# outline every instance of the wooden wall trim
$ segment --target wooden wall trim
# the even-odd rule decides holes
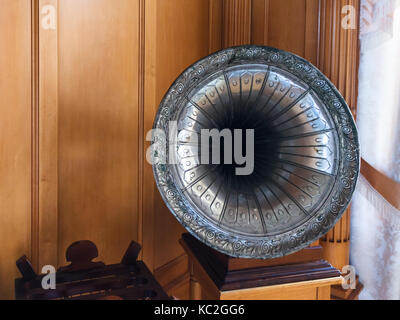
[[[225,48],[228,47],[249,44],[251,43],[252,25],[252,0],[224,0],[223,5],[224,18],[223,27],[223,45]]]
[[[138,174],[138,201],[137,205],[138,219],[137,223],[138,233],[138,241],[141,245],[143,242],[143,232],[144,234],[143,225],[143,190],[144,174],[145,151],[144,148],[145,137],[144,126],[144,118],[145,72],[145,0],[139,0],[139,65],[138,82],[139,86],[138,91],[139,91],[138,100],[138,149],[138,163],[139,167]],[[139,258],[143,259],[143,254],[141,251]]]
[[[44,6],[49,5],[53,6],[57,14],[58,6],[58,0],[31,0],[31,18],[32,24],[31,31],[32,46],[31,50],[32,56],[32,80],[31,84],[32,90],[31,108],[32,112],[32,123],[31,127],[32,133],[32,152],[31,165],[32,171],[31,188],[32,192],[31,201],[31,257],[32,263],[36,270],[40,271],[41,266],[48,264],[57,265],[58,257],[58,172],[57,164],[58,160],[58,82],[57,70],[58,66],[58,34],[57,29],[45,29],[41,26],[42,10]]]
[[[251,43],[257,45],[266,45],[289,51],[305,58],[315,65],[317,64],[318,40],[318,30],[319,0],[286,0],[284,4],[278,0],[251,0]]]
[[[145,140],[147,132],[153,127],[154,115],[158,107],[157,94],[157,81],[156,77],[157,63],[157,0],[144,0],[144,29],[145,34],[144,45],[144,88],[143,107],[145,111],[143,114],[143,140]],[[155,235],[154,231],[155,227],[154,196],[154,192],[156,192],[152,168],[150,164],[143,160],[142,165],[140,169],[143,173],[143,184],[138,186],[142,189],[141,201],[142,231],[142,257],[145,262],[151,271],[154,270],[154,252]],[[145,141],[143,145],[143,156],[145,157],[147,149],[150,145],[150,141]]]
[[[181,286],[184,283],[189,282],[190,275],[189,274],[189,263],[187,254],[183,254],[174,259],[162,266],[158,268],[154,271],[154,275],[164,289],[165,291],[169,292],[173,291],[175,287]]]
[[[31,120],[31,191],[31,240],[30,238],[31,249],[30,256],[33,267],[38,271],[39,265],[39,175],[38,171],[39,167],[39,0],[32,0],[31,3]]]
[[[318,29],[319,25],[316,21],[315,17],[318,17],[319,11],[319,0],[306,0],[305,3],[306,8],[305,9],[305,24],[304,33],[305,31],[304,37],[305,41],[304,50],[304,58],[311,62],[316,65],[317,61],[318,50],[315,50],[315,48],[318,48],[318,39],[319,31]]]
[[[265,45],[268,43],[269,35],[269,14],[270,0],[252,0],[252,8],[251,39],[251,43],[258,45]]]
[[[400,183],[390,178],[384,174],[377,170],[366,161],[362,158],[361,165],[361,173],[378,193],[385,198],[385,200],[391,204],[394,207],[400,211]]]
[[[221,50],[222,46],[223,35],[221,31],[223,23],[223,0],[209,0],[209,54]]]
[[[57,266],[59,261],[58,252],[58,0],[39,0],[39,54],[38,58],[39,62],[39,133],[38,137],[39,143],[39,161],[38,165],[39,179],[39,212],[38,249],[39,255],[38,259],[39,267],[49,264]],[[48,11],[41,12],[44,6],[52,6],[55,10],[55,28],[44,29],[41,23],[43,18],[50,12]]]
[[[359,50],[359,42],[358,38],[359,32],[359,20],[360,0],[327,0],[323,1],[319,1],[319,47],[317,63],[317,67],[329,78],[342,94],[349,105],[354,115],[356,114],[357,84],[357,77]],[[357,25],[355,29],[344,29],[341,24],[343,16],[342,9],[345,5],[350,5],[354,7],[357,15]]]

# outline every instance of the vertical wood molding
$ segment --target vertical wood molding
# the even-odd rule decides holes
[[[48,264],[57,265],[58,257],[58,224],[57,220],[58,210],[58,171],[57,167],[58,159],[58,111],[58,104],[57,100],[58,94],[58,59],[57,24],[55,30],[51,29],[46,30],[41,27],[42,10],[44,6],[49,5],[55,7],[57,20],[58,0],[31,0],[31,7],[32,31],[31,35],[32,43],[32,100],[31,104],[32,112],[32,155],[31,166],[32,170],[31,227],[31,257],[33,266],[39,273],[42,266]]]
[[[209,0],[209,54],[217,51],[222,49],[222,45],[223,35],[221,31],[223,24],[223,0]]]
[[[57,266],[58,258],[58,0],[39,0],[38,23],[39,50],[38,61],[38,70],[39,74],[38,79],[38,137],[37,141],[38,145],[35,146],[39,161],[35,162],[36,170],[38,173],[38,194],[35,195],[38,197],[38,216],[35,217],[35,237],[33,244],[38,247],[34,250],[37,251],[36,262],[39,269],[44,265],[50,264]],[[48,11],[42,12],[43,6],[52,6],[55,10],[55,16],[56,22],[55,29],[44,29],[41,22],[44,17],[49,13]]]
[[[39,172],[38,174],[39,168],[39,0],[31,0],[31,116],[32,120],[31,127],[31,235],[30,239],[31,253],[31,261],[33,266],[37,271],[39,267]]]
[[[324,1],[320,1],[319,8],[319,34],[318,67],[333,83],[339,90],[349,105],[354,115],[356,111],[358,56],[359,56],[358,41],[359,0],[328,0]],[[321,239],[321,245],[323,245],[325,258],[335,266],[340,269],[345,265],[349,263],[350,218],[350,209],[347,209],[343,216],[334,228],[330,230],[326,236]],[[357,25],[356,29],[343,29],[341,23],[343,17],[342,8],[346,5],[353,5],[357,14]]]
[[[319,0],[286,0],[284,4],[279,0],[252,0],[251,4],[252,8],[251,17],[251,43],[258,45],[266,45],[289,51],[305,58],[315,65],[317,64],[318,40],[318,13]]]
[[[138,173],[138,202],[137,206],[138,218],[137,224],[138,232],[138,243],[143,244],[143,232],[144,234],[143,225],[143,195],[144,169],[145,155],[144,144],[145,140],[144,123],[144,105],[145,83],[145,0],[139,0],[139,58],[138,89],[139,93],[138,98],[138,161],[139,168]],[[139,258],[143,259],[143,252],[140,252]]]
[[[270,0],[252,0],[252,12],[251,35],[251,43],[258,45],[264,45],[268,44],[269,34],[269,16]]]
[[[319,0],[306,0],[305,5],[306,6],[305,11],[305,33],[304,37],[305,41],[304,48],[304,58],[312,63],[316,66],[317,62],[318,49],[318,25],[316,17],[318,17],[319,4]]]
[[[319,7],[320,25],[320,31],[318,61],[317,66],[332,81],[342,94],[352,110],[353,114],[355,113],[357,94],[357,83],[358,57],[359,53],[358,42],[360,0],[328,0],[324,1],[320,1]],[[354,6],[357,17],[356,19],[357,25],[356,29],[347,29],[342,28],[341,23],[343,17],[342,8],[347,5]]]
[[[228,47],[249,44],[251,43],[252,23],[252,0],[224,0],[223,5],[224,16],[223,29],[223,46]]]
[[[144,3],[145,35],[144,44],[145,48],[144,57],[144,96],[143,107],[145,111],[143,115],[143,138],[147,139],[146,135],[153,125],[154,115],[158,107],[157,94],[157,79],[156,81],[157,55],[157,0],[146,0]],[[144,159],[142,164],[143,178],[143,184],[138,187],[142,189],[142,198],[138,201],[142,201],[142,253],[142,258],[152,272],[154,269],[154,263],[155,223],[154,200],[155,184],[151,165]],[[146,141],[143,145],[143,155],[145,158],[147,149],[150,145],[150,141]]]

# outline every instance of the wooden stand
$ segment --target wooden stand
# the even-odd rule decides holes
[[[66,257],[70,264],[57,270],[55,288],[47,290],[42,287],[42,281],[45,276],[36,274],[28,258],[24,256],[17,260],[16,264],[23,277],[15,280],[15,291],[17,300],[166,300],[170,299],[161,287],[147,267],[143,262],[137,260],[141,247],[138,243],[132,241],[120,263],[106,266],[103,262],[97,262],[91,261],[98,257],[98,249],[92,241],[83,240],[71,244],[66,251]]]
[[[293,300],[299,299],[306,300],[331,300],[331,286],[341,284],[342,278],[339,271],[322,259],[322,250],[320,246],[307,248],[294,254],[281,258],[266,260],[242,259],[229,257],[210,248],[188,234],[183,234],[180,242],[189,257],[190,269],[190,291],[192,300],[210,299],[219,300]]]

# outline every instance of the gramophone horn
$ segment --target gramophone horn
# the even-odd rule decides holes
[[[243,46],[223,50],[198,61],[181,74],[168,91],[161,103],[155,120],[152,159],[156,183],[166,204],[181,224],[193,235],[215,249],[232,256],[248,258],[272,258],[289,254],[307,246],[327,233],[340,218],[351,200],[359,172],[359,145],[355,124],[348,106],[338,91],[324,75],[306,60],[284,51],[268,47]],[[202,161],[201,155],[207,148],[203,149],[191,138],[204,136],[203,131],[208,130],[241,129],[245,132],[253,132],[254,159],[245,164],[225,149],[230,139],[222,139],[218,148],[225,157],[233,158],[232,162],[215,163]],[[163,149],[159,132],[164,132],[167,138],[176,135],[177,139],[169,141]],[[239,145],[243,156],[249,143],[244,143],[244,132]],[[250,174],[237,174],[240,168],[244,170],[246,164]],[[210,154],[216,151],[211,148]]]

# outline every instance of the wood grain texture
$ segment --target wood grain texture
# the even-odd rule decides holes
[[[269,37],[269,14],[270,0],[252,0],[252,26],[251,35],[252,41],[251,39],[252,44],[259,45],[267,45]]]
[[[31,195],[32,189],[31,184],[32,172],[31,168],[32,152],[31,144],[32,134],[32,97],[31,84],[32,69],[31,58],[31,2],[26,0],[0,0],[0,7],[0,96],[0,174],[1,178],[0,189],[0,299],[12,299],[14,295],[14,279],[19,275],[14,262],[24,254],[31,255]]]
[[[39,18],[39,0],[31,1],[31,54],[31,221],[30,256],[33,267],[37,270],[39,269],[39,186],[40,182],[39,177],[39,106]]]
[[[225,48],[234,46],[250,44],[251,43],[252,21],[252,0],[224,0],[223,5],[223,38],[222,43]]]
[[[251,289],[247,289],[224,292],[221,295],[221,300],[330,300],[330,294],[331,286],[341,283],[342,279],[341,277],[325,279],[304,282],[285,284],[281,285],[257,288]]]
[[[390,203],[396,209],[400,210],[400,183],[392,179],[379,171],[373,167],[366,161],[362,158],[361,165],[361,173],[368,181],[371,185],[380,195],[384,197],[386,201]]]
[[[172,260],[154,271],[154,275],[157,280],[164,289],[170,296],[174,296],[180,299],[189,299],[189,269],[188,258],[186,254],[182,254],[182,255]]]
[[[149,130],[153,127],[154,116],[158,107],[157,84],[157,52],[158,48],[157,39],[157,1],[145,1],[144,28],[145,35],[144,44],[145,48],[144,55],[144,65],[143,86],[144,90],[143,95],[142,134],[147,141],[143,142],[141,153],[145,155],[150,145],[150,141],[148,141],[146,135]],[[156,220],[154,209],[155,194],[156,190],[153,175],[152,166],[143,158],[140,169],[143,177],[143,182],[141,186],[141,196],[139,200],[141,208],[142,221],[142,225],[138,227],[142,228],[142,257],[150,270],[154,271],[154,258],[155,250],[154,246],[155,240],[155,230],[154,225]]]
[[[222,29],[223,31],[223,23],[224,19],[223,10],[223,4],[224,6],[223,0],[209,0],[209,54],[218,51],[222,48],[223,34]]]
[[[284,2],[277,0],[252,0],[251,39],[252,44],[272,46],[294,53],[305,58],[314,64],[317,64],[318,40],[318,12],[319,0],[288,0]]]
[[[38,173],[38,190],[37,194],[38,214],[34,222],[35,237],[32,242],[34,255],[34,263],[37,270],[40,270],[45,265],[57,265],[58,261],[58,142],[58,35],[57,28],[53,29],[44,29],[41,23],[46,14],[45,6],[52,6],[57,14],[58,6],[58,0],[38,0],[38,13],[39,19],[37,28],[38,36],[38,50],[37,54],[38,72],[38,108],[37,112],[38,120],[37,145],[35,146],[38,157],[37,165]]]
[[[144,182],[144,168],[146,159],[145,144],[144,119],[145,84],[145,67],[146,69],[145,61],[146,27],[145,23],[146,15],[146,9],[145,0],[139,0],[139,42],[138,47],[139,53],[138,70],[139,74],[138,79],[138,122],[137,127],[138,131],[138,140],[137,144],[138,160],[137,185],[138,185],[137,208],[137,212],[138,218],[137,223],[138,241],[143,247],[144,237],[144,229],[143,231],[144,219],[144,192],[143,188]],[[143,261],[143,250],[139,254],[139,258]]]
[[[118,262],[127,244],[138,238],[138,167],[139,75],[139,1],[125,0],[118,0],[118,4],[105,0],[59,0],[59,33],[58,71],[59,78],[58,111],[59,124],[58,129],[58,169],[58,249],[61,254],[74,241],[86,239],[96,242],[100,253],[99,259],[107,263]],[[59,264],[65,264],[64,256],[58,255]]]
[[[268,45],[294,53],[300,56],[305,56],[305,37],[306,15],[306,0],[289,0],[285,1],[285,5],[282,5],[282,1],[270,0],[269,15],[268,24],[269,22]]]
[[[173,82],[186,67],[208,54],[209,50],[209,18],[209,2],[202,0],[187,1],[183,0],[172,0],[168,1],[158,0],[150,0],[156,8],[155,35],[151,35],[156,39],[156,48],[154,53],[154,78],[149,80],[155,85],[148,88],[155,94],[155,98],[150,98],[153,103],[150,109],[145,109],[149,114],[145,117],[153,120],[158,106],[164,94]],[[183,253],[178,241],[184,229],[169,211],[162,200],[157,189],[154,195],[154,224],[152,228],[154,233],[154,269],[162,266]],[[147,226],[147,231],[152,227]]]

